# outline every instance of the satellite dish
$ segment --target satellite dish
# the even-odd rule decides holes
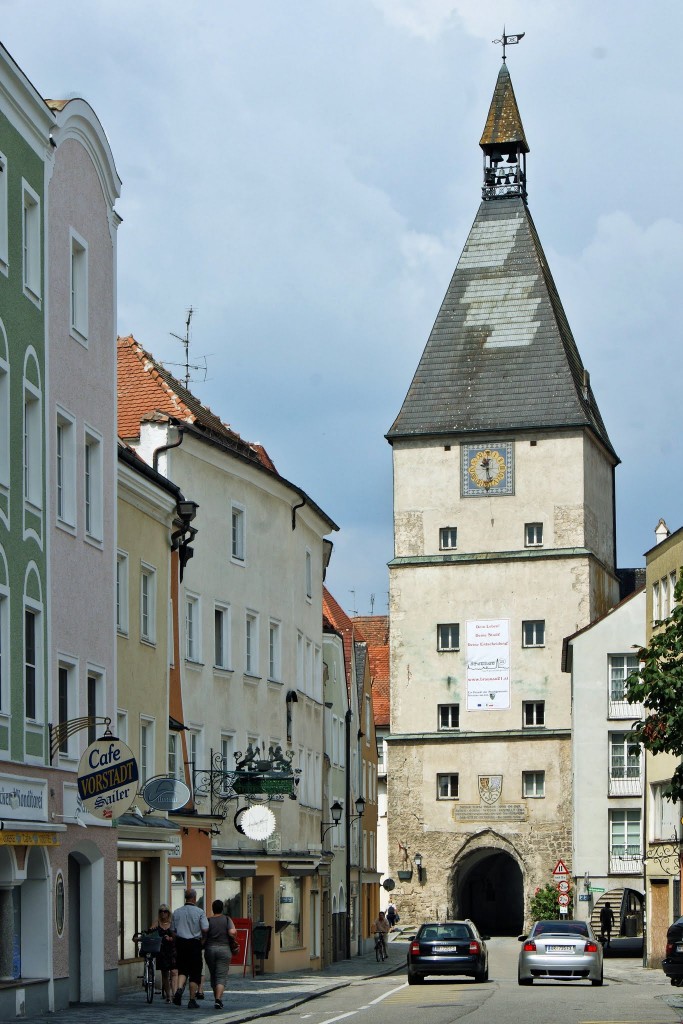
[[[384,889],[389,892],[393,890],[396,884],[394,880],[390,878],[386,878],[382,884]]]

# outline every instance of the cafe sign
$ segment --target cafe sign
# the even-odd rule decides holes
[[[134,802],[138,789],[138,767],[134,755],[128,746],[120,740],[111,736],[105,736],[90,745],[80,759],[77,782],[79,797],[86,811],[98,818],[105,820],[110,820],[125,813]]]

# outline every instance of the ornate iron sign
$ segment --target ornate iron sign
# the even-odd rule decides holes
[[[236,765],[234,770],[227,770],[220,752],[211,752],[211,767],[207,770],[193,770],[194,796],[197,803],[210,799],[210,815],[223,818],[227,816],[229,802],[241,796],[260,796],[275,797],[287,794],[296,799],[296,787],[300,770],[291,768],[295,751],[284,751],[280,745],[269,747],[268,757],[262,757],[260,748],[249,744],[245,753],[239,752],[235,754]]]

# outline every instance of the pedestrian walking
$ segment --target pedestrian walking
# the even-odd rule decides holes
[[[232,919],[223,913],[223,902],[215,899],[212,905],[212,915],[208,921],[208,931],[204,951],[204,955],[211,980],[216,1009],[223,1009],[222,999],[227,979],[231,956],[230,936],[236,937],[236,930]]]
[[[171,911],[167,904],[163,904],[159,907],[157,919],[150,927],[150,931],[156,931],[162,939],[160,950],[156,957],[156,967],[161,973],[162,984],[161,988],[163,996],[169,1004],[177,989],[177,981],[176,950],[175,937],[173,933]]]
[[[609,902],[606,902],[600,911],[601,938],[604,940],[605,948],[609,948],[611,940],[611,932],[615,923],[615,918]]]
[[[387,909],[386,914],[386,918],[389,923],[391,929],[393,929],[396,925],[400,919],[395,906],[394,906],[393,902],[390,902]]]
[[[197,895],[196,890],[190,889],[185,892],[185,904],[173,913],[173,928],[176,938],[176,950],[178,974],[178,988],[173,997],[173,1004],[181,1005],[186,982],[189,978],[190,996],[187,1008],[199,1008],[196,996],[202,978],[202,938],[208,931],[209,923],[204,911],[196,905]]]

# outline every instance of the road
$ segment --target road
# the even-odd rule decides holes
[[[642,981],[639,964],[635,961],[631,982],[625,969],[623,981],[606,980],[602,987],[594,987],[587,983],[536,982],[531,988],[517,986],[518,941],[512,939],[493,939],[489,944],[490,982],[476,985],[471,979],[433,980],[419,986],[408,987],[404,973],[360,981],[277,1017],[280,1024],[336,1024],[342,1020],[351,1024],[400,1024],[450,1024],[462,1020],[470,1024],[595,1024],[674,1024],[681,1021],[681,1011],[674,1009],[664,1001],[675,991],[662,985],[660,976],[653,977],[654,984]]]

